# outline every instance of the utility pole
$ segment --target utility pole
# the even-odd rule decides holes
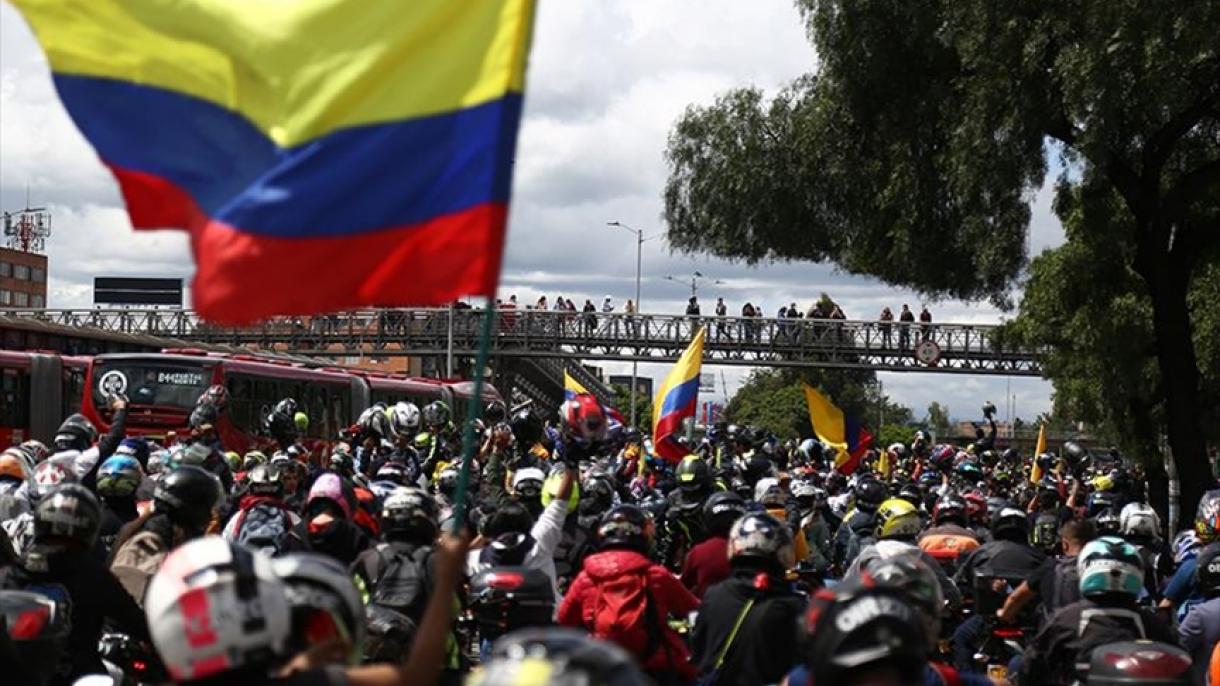
[[[642,244],[646,240],[642,231],[616,221],[610,221],[606,225],[624,228],[635,234],[637,246],[637,256],[634,312],[632,316],[637,318],[636,321],[643,321],[640,317],[642,310],[641,301],[642,259]],[[631,401],[630,416],[630,422],[633,427],[637,425],[638,364],[638,360],[632,360],[632,368],[630,396]]]

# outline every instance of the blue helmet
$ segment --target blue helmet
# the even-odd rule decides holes
[[[144,472],[137,459],[133,456],[116,454],[103,462],[99,469],[97,476],[97,493],[104,497],[127,497],[133,495],[144,479]]]

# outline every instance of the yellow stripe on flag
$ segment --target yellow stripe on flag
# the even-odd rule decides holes
[[[534,5],[533,0],[410,0],[405,2],[353,0],[297,0],[273,2],[250,0],[14,0],[45,50],[53,70],[61,74],[109,78],[186,94],[242,114],[281,147],[296,145],[340,129],[451,112],[522,92]]]
[[[837,455],[835,461],[836,465],[843,464],[849,457],[847,440],[845,434],[845,419],[841,410],[819,392],[806,383],[801,383],[806,398],[809,416],[814,433],[821,441],[835,449]]]
[[[1034,460],[1030,474],[1030,481],[1035,484],[1041,482],[1043,476],[1041,467],[1039,463],[1039,457],[1046,452],[1047,446],[1045,431],[1045,425],[1041,424],[1039,429],[1039,433],[1034,453]]]

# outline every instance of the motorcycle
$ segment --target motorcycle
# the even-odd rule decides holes
[[[158,684],[170,681],[169,676],[160,659],[152,647],[123,634],[107,632],[99,639],[99,654],[115,686],[139,686],[145,684]]]

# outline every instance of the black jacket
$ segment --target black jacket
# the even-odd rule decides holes
[[[1002,577],[1014,580],[1028,578],[1044,563],[1046,555],[1028,545],[1007,540],[996,540],[984,544],[971,552],[960,562],[955,578],[956,584],[963,594],[973,594],[976,574],[991,577]]]
[[[711,673],[747,601],[753,596],[754,605],[746,616],[725,658],[718,684],[763,684],[778,683],[799,660],[796,631],[771,629],[778,627],[793,628],[805,607],[805,599],[784,582],[770,578],[764,590],[756,589],[756,571],[736,569],[731,577],[710,587],[704,596],[692,634],[692,659],[702,676]]]
[[[47,547],[37,544],[27,552],[22,565],[8,568],[0,587],[26,589],[35,586],[62,585],[71,600],[71,630],[67,651],[71,661],[71,677],[61,683],[70,683],[80,676],[106,672],[97,653],[104,620],[136,640],[149,641],[149,633],[144,614],[129,594],[91,551]]]
[[[1105,644],[1145,638],[1178,646],[1177,636],[1152,611],[1137,607],[1132,600],[1100,602],[1090,599],[1083,599],[1059,609],[1027,648],[1021,667],[1021,679],[1023,683],[1067,684],[1079,679],[1083,681],[1094,649]]]

